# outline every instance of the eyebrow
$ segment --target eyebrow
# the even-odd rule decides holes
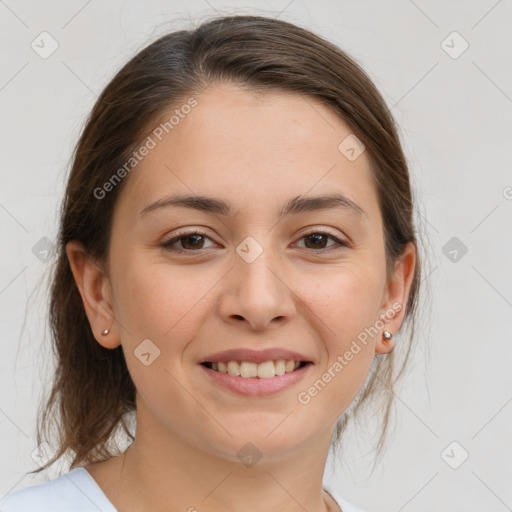
[[[342,194],[334,193],[333,194],[316,196],[297,196],[289,200],[278,213],[278,218],[281,219],[286,216],[327,209],[342,208],[361,216],[367,216],[366,212],[355,202]],[[231,216],[233,215],[233,209],[230,202],[217,198],[198,195],[175,195],[155,201],[144,208],[139,215],[144,216],[149,213],[167,207],[181,207],[193,209],[207,213]]]

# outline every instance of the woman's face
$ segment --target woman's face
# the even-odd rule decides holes
[[[138,424],[151,425],[211,454],[235,460],[240,449],[250,441],[266,457],[282,455],[331,434],[335,419],[348,407],[364,382],[376,352],[388,351],[382,343],[382,330],[398,330],[401,317],[391,305],[403,302],[404,287],[386,281],[383,226],[368,156],[348,138],[352,130],[317,99],[278,92],[257,95],[224,83],[194,97],[198,103],[160,140],[151,134],[156,144],[131,172],[116,205],[111,242],[108,297],[116,320],[103,319],[101,329],[113,325],[112,334],[98,341],[110,347],[121,342],[131,376],[137,388]],[[297,381],[276,393],[264,395],[245,394],[220,385],[201,363],[215,358],[210,355],[232,349],[280,349],[292,351],[308,362]],[[203,208],[205,202],[150,207],[174,196],[202,196],[227,203],[231,211]],[[311,202],[279,215],[293,200],[339,194],[352,202],[330,202],[330,207],[310,208]],[[395,317],[383,327],[378,316]],[[182,235],[170,246],[165,242]],[[186,236],[197,231],[201,236]]]

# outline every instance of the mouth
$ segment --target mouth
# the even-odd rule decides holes
[[[253,397],[260,397],[273,395],[295,386],[308,375],[316,364],[313,356],[276,346],[258,350],[251,347],[240,347],[206,355],[198,361],[198,365],[209,384],[219,389],[223,389],[235,394]]]
[[[280,374],[283,369],[283,364],[278,361],[275,365],[273,361],[266,361],[260,364],[235,361],[228,361],[227,363],[207,361],[198,364],[198,368],[201,368],[209,384],[240,396],[260,398],[278,394],[286,389],[290,389],[300,381],[304,379],[314,365],[311,361],[299,361],[289,360],[287,372],[286,366],[288,362],[284,361],[284,373]]]
[[[222,361],[214,362],[206,361],[199,364],[215,372],[223,374],[227,374],[234,377],[240,377],[246,379],[254,378],[261,379],[268,379],[282,376],[286,374],[292,373],[314,363],[309,361],[285,360],[281,359],[279,360],[270,360],[259,363],[248,361]]]
[[[275,395],[296,385],[308,375],[315,363],[308,361],[284,360],[271,360],[258,363],[252,362],[231,360],[226,362],[219,361],[215,362],[205,361],[198,364],[209,384],[219,389],[223,389],[238,396],[253,397],[258,398]]]

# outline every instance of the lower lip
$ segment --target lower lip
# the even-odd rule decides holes
[[[272,395],[292,386],[301,380],[313,365],[310,363],[292,372],[270,378],[246,378],[237,376],[233,376],[226,373],[222,373],[208,368],[202,365],[199,365],[209,378],[215,383],[227,389],[239,394],[246,396],[265,396]]]

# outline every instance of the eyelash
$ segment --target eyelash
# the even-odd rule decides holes
[[[161,246],[165,249],[173,252],[182,253],[188,253],[199,252],[204,249],[193,250],[187,249],[180,249],[172,248],[171,246],[182,239],[187,238],[191,236],[198,235],[212,240],[207,234],[197,230],[193,231],[182,233],[162,243]],[[324,235],[333,240],[338,244],[338,247],[333,247],[318,249],[319,250],[311,249],[315,252],[320,253],[339,250],[343,248],[349,247],[349,244],[343,241],[326,231],[315,230],[304,234],[298,239],[300,240],[314,234]]]

